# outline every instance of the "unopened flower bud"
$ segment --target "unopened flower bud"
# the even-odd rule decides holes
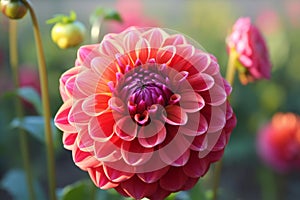
[[[27,8],[21,0],[2,0],[0,1],[1,9],[2,13],[11,19],[19,19],[24,17],[27,12]]]

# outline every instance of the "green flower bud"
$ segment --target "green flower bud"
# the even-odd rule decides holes
[[[27,12],[27,8],[24,3],[20,0],[2,0],[0,1],[1,9],[2,13],[11,19],[19,19],[24,17]]]

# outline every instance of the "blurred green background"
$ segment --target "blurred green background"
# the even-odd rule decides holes
[[[57,14],[68,14],[72,9],[76,12],[79,20],[85,24],[87,29],[85,44],[90,43],[90,29],[89,18],[98,6],[117,9],[125,21],[123,25],[108,21],[104,22],[101,31],[102,35],[108,32],[121,29],[128,24],[146,25],[148,24],[176,30],[189,36],[199,43],[209,52],[215,55],[219,61],[222,74],[225,75],[227,58],[225,39],[236,19],[242,16],[250,16],[253,23],[259,27],[266,39],[273,65],[272,76],[271,80],[264,80],[244,86],[236,79],[230,99],[238,120],[237,126],[234,130],[225,153],[220,188],[220,199],[230,200],[235,199],[247,200],[260,199],[283,199],[292,200],[300,198],[300,172],[295,172],[284,175],[278,174],[262,164],[256,152],[256,135],[259,128],[268,121],[275,112],[291,112],[300,113],[300,1],[294,0],[252,0],[167,0],[137,1],[133,4],[128,1],[102,0],[96,1],[88,0],[84,1],[74,0],[63,1],[59,0],[32,0],[40,25],[46,58],[49,80],[52,117],[62,104],[58,89],[58,80],[61,74],[74,65],[77,48],[61,50],[51,41],[50,34],[51,25],[47,25],[45,21]],[[8,19],[1,14],[0,20],[0,180],[6,180],[10,172],[18,180],[20,175],[17,170],[22,169],[22,164],[19,146],[18,133],[9,125],[15,117],[11,94],[12,88],[12,77],[9,65],[8,31]],[[55,139],[55,149],[57,173],[57,188],[62,188],[79,180],[88,179],[88,175],[74,165],[69,151],[64,150],[61,141],[61,134],[57,131]],[[18,28],[19,61],[21,66],[27,69],[36,70],[37,63],[35,46],[30,18],[28,14],[25,18],[19,21]],[[47,191],[46,156],[44,144],[34,136],[29,136],[31,163],[34,170],[33,174],[39,185],[38,190],[42,193]],[[208,190],[210,186],[207,180],[212,175],[208,173],[201,182],[191,191],[179,194],[175,199],[200,199],[200,195],[205,194],[208,199],[210,195]],[[0,200],[12,199],[12,195],[7,190],[7,186],[2,182],[0,192]],[[121,199],[110,192],[99,192],[100,199],[113,199]],[[27,103],[26,114],[31,115],[37,114]],[[125,20],[130,13],[136,13],[129,23]],[[29,74],[24,76],[29,78],[35,75]]]

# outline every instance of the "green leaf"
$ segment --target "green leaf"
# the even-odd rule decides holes
[[[3,178],[0,183],[0,187],[7,191],[12,195],[14,200],[29,200],[29,196],[28,191],[26,178],[25,174],[22,170],[18,170],[14,169],[15,170],[10,170]],[[40,185],[35,181],[34,182],[34,191],[37,199],[41,200],[45,200],[46,199],[42,189]]]
[[[34,137],[40,141],[44,143],[45,142],[44,125],[44,118],[41,116],[27,116],[22,119],[17,118],[13,119],[13,120],[10,125],[13,128],[19,128],[23,129],[29,133]],[[56,140],[56,137],[57,135],[55,130],[57,130],[55,126],[54,125],[53,120],[51,120],[51,124],[53,140]]]
[[[42,104],[40,96],[37,92],[36,90],[35,90],[31,87],[24,87],[17,89],[17,95],[29,102],[32,103],[34,107],[39,114],[42,114]]]
[[[52,18],[47,20],[46,23],[47,24],[63,23],[64,24],[72,23],[72,22],[76,21],[77,17],[76,12],[72,10],[71,12],[70,10],[70,15],[68,16],[69,15],[58,14],[56,15]]]
[[[97,188],[95,187],[91,181],[87,180],[83,180],[67,186],[57,192],[58,195],[60,200],[78,200],[87,199],[91,200],[95,199],[96,191]]]
[[[101,18],[105,20],[114,20],[120,22],[122,22],[122,19],[120,15],[116,10],[108,8],[99,7],[93,12],[90,18],[90,23],[93,24],[94,24],[95,21],[100,19]]]

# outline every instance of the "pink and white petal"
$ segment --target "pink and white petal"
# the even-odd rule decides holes
[[[108,109],[108,101],[109,101],[111,97],[111,93],[98,93],[90,96],[85,99],[84,100],[82,106],[83,111],[88,115],[93,116],[97,116],[104,112],[104,111]]]
[[[205,133],[208,129],[208,123],[206,119],[201,113],[197,112],[195,113],[189,113],[188,116],[189,121],[185,125],[180,127],[181,131],[184,135],[191,136],[197,136]]]
[[[55,122],[56,127],[63,131],[67,133],[69,132],[72,133],[77,132],[76,128],[69,123],[68,116],[72,107],[72,99],[66,101],[60,108],[57,113],[54,119],[54,124]]]
[[[215,81],[213,77],[207,74],[203,73],[196,73],[196,74],[188,76],[187,79],[193,89],[197,92],[206,91],[204,90],[209,90],[215,85]]]
[[[106,55],[104,56],[112,57],[114,59],[116,54],[125,54],[124,49],[121,43],[117,39],[109,38],[110,39],[102,40],[102,42],[100,44],[99,51],[101,55]]]
[[[115,122],[114,117],[112,112],[105,112],[96,117],[91,118],[91,119],[88,124],[88,132],[91,137],[92,138],[97,141],[101,142],[105,142],[109,140],[110,140],[113,135],[114,132],[113,129]]]
[[[210,164],[209,165],[210,161],[205,158],[200,159],[198,156],[198,152],[194,151],[191,151],[190,159],[189,160],[185,166],[183,166],[183,170],[186,175],[192,178],[198,178],[202,176],[206,173],[208,169]]]
[[[175,192],[180,190],[184,185],[188,178],[185,174],[182,169],[182,167],[171,167],[168,171],[160,180],[160,186],[164,189],[168,191]]]
[[[117,170],[117,169],[112,168],[104,164],[103,165],[103,169],[106,176],[110,181],[118,183],[125,181],[131,178],[134,174],[135,173],[131,173]]]
[[[189,155],[187,151],[189,150],[189,148],[193,141],[193,138],[191,138],[183,136],[183,133],[181,133],[179,128],[175,134],[174,132],[170,133],[168,132],[167,138],[161,146],[158,152],[161,160],[166,164],[168,165],[172,165],[176,166],[180,164],[180,160],[184,161],[185,160],[188,159]],[[169,135],[171,134],[175,135],[172,137]]]
[[[162,143],[165,140],[166,136],[166,128],[165,128],[163,123],[157,120],[152,120],[151,123],[146,126],[143,126],[139,127],[138,138],[139,143],[144,147],[147,148],[151,148],[157,145]]]
[[[200,111],[205,105],[205,102],[203,98],[197,93],[193,91],[185,91],[180,94],[181,96],[180,105],[182,109],[186,112],[191,113]]]
[[[228,140],[227,142],[227,136],[224,131],[225,130],[223,130],[219,137],[219,138],[213,148],[212,151],[219,151],[224,149],[227,144]]]
[[[224,85],[214,84],[214,86],[207,91],[201,93],[203,98],[204,98],[206,103],[213,106],[220,106],[225,103],[227,99],[227,95],[225,90],[223,86]]]
[[[203,152],[208,149],[208,139],[206,134],[202,134],[204,135],[199,135],[193,138],[193,141],[190,147],[190,149],[194,150],[195,151],[199,151]]]
[[[194,55],[189,59],[190,63],[195,67],[198,73],[203,73],[203,72],[207,73],[205,71],[210,65],[212,61],[210,54],[199,51],[196,51]]]
[[[208,132],[216,132],[224,128],[224,127],[226,123],[226,110],[225,112],[226,106],[220,106],[218,107],[211,107],[211,119],[209,119],[210,123],[209,122]]]
[[[104,72],[111,69],[111,68],[108,67],[114,62],[114,58],[111,58],[107,56],[102,56],[100,57],[95,57],[91,62],[91,67],[92,71],[96,73],[97,75],[98,76],[107,78],[115,76],[115,72],[117,71],[111,71],[109,76],[104,76]]]
[[[152,194],[156,191],[157,187],[157,183],[146,183],[141,180],[136,176],[133,176],[132,178],[126,181],[121,183],[120,185],[125,192],[130,196],[135,199],[141,199]]]
[[[107,178],[105,174],[102,166],[98,166],[100,167],[96,167],[90,168],[87,170],[89,174],[89,175],[96,186],[100,188],[101,189],[105,189],[103,190],[114,188],[118,186],[119,184],[120,183],[115,183],[111,181]]]
[[[90,68],[90,65],[91,61],[93,58],[102,55],[99,52],[99,44],[94,44],[90,45],[86,45],[79,48],[77,52],[77,62],[78,62],[86,67]]]
[[[64,89],[65,93],[68,99],[69,98],[74,98],[73,93],[76,79],[77,75],[71,77],[65,82]],[[62,95],[63,99],[65,98]],[[76,97],[78,97],[77,95]]]
[[[77,128],[81,125],[86,125],[89,121],[91,117],[86,114],[82,109],[82,104],[84,100],[85,99],[82,99],[75,102],[73,102],[73,106],[71,108],[69,112],[68,119],[69,123],[76,128]]]
[[[146,39],[142,38],[136,43],[135,49],[136,53],[137,60],[138,59],[140,60],[142,64],[145,64],[148,60],[150,55],[151,47],[149,43]]]
[[[77,140],[76,141],[78,148],[82,151],[89,152],[93,152],[94,145],[94,141],[90,136],[88,130],[88,125],[81,127],[79,131],[78,132]]]
[[[187,44],[186,38],[183,35],[179,34],[174,34],[176,35],[172,35],[166,38],[163,44],[163,46],[173,45],[175,46],[183,44]]]
[[[115,162],[121,159],[122,157],[120,147],[121,140],[120,140],[116,137],[112,137],[110,141],[104,142],[95,141],[94,147],[94,152],[95,156],[99,161],[104,162]]]
[[[73,90],[73,96],[75,97],[79,96],[80,98],[83,94],[85,96],[89,96],[93,94],[97,93],[97,87],[101,77],[100,77],[90,69],[87,69],[87,70],[80,72],[77,77],[75,81],[75,86]]]
[[[188,162],[190,154],[190,150],[188,148],[180,157],[171,164],[171,166],[178,167],[183,166]]]
[[[72,150],[74,147],[75,142],[78,134],[76,133],[72,133],[64,132],[63,135],[62,140],[64,145],[64,149],[65,148],[69,150]]]
[[[153,154],[153,148],[145,148],[141,146],[137,140],[134,140],[129,142],[125,141],[122,142],[121,149],[122,156],[124,160],[128,165],[135,166],[139,166],[144,164],[148,162],[151,158]]]
[[[165,112],[167,112],[163,114],[163,118],[165,121],[167,123],[171,125],[185,125],[187,123],[188,119],[188,117],[186,113],[180,106],[174,105],[169,105],[165,107]]]
[[[122,139],[126,141],[131,141],[135,139],[137,135],[137,128],[138,128],[136,123],[134,122],[130,116],[126,116],[116,121],[116,122],[114,126],[114,132]]]
[[[156,58],[156,62],[160,64],[165,64],[170,65],[171,62],[176,53],[176,48],[173,46],[167,46],[160,48],[157,52]]]
[[[132,30],[134,31],[128,31],[124,37],[124,45],[125,53],[128,53],[134,50],[137,43],[140,39],[141,38],[141,34],[136,30]],[[132,58],[132,60],[136,60],[136,58]]]
[[[100,165],[100,162],[93,156],[91,152],[87,152],[81,151],[76,145],[72,151],[72,156],[75,164],[81,169],[85,171],[89,168],[92,167],[94,167]]]
[[[165,167],[164,167],[158,170],[149,172],[142,173],[138,173],[137,175],[143,182],[148,183],[153,183],[158,181],[162,176],[166,174],[170,167],[171,166],[167,166]]]
[[[143,36],[146,40],[148,40],[151,47],[157,49],[161,47],[164,41],[164,39],[169,35],[166,32],[159,28],[153,28],[143,33],[142,37]]]

